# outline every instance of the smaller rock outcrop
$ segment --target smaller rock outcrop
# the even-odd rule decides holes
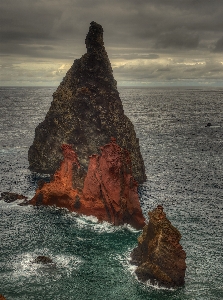
[[[100,155],[95,154],[90,156],[88,170],[84,180],[84,185],[83,189],[78,189],[73,187],[73,181],[77,173],[81,171],[77,156],[71,145],[63,144],[62,149],[64,158],[59,169],[55,173],[52,181],[49,183],[40,184],[33,199],[29,203],[37,206],[42,205],[55,205],[59,207],[64,207],[70,210],[87,216],[92,215],[97,217],[101,221],[108,221],[115,225],[129,224],[138,229],[144,228],[145,222],[140,205],[137,189],[138,185],[132,175],[131,158],[129,152],[118,145],[115,138],[112,138],[110,143],[102,147]]]
[[[184,281],[186,266],[185,260],[186,256],[185,252],[179,242],[181,238],[181,234],[179,232],[166,217],[166,215],[163,211],[163,207],[159,204],[156,209],[149,213],[150,222],[143,228],[143,232],[138,239],[138,246],[131,252],[131,263],[137,265],[137,268],[135,272],[139,280],[144,281],[150,280],[153,284],[156,283],[161,286],[169,287],[178,287],[184,285]]]
[[[10,203],[15,201],[19,199],[20,200],[25,199],[26,201],[27,197],[26,196],[15,193],[7,192],[2,192],[1,195],[0,200],[4,200],[5,202]]]

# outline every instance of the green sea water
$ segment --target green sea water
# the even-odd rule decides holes
[[[151,286],[140,283],[134,275],[134,268],[129,262],[130,252],[136,245],[137,236],[141,233],[128,226],[114,227],[107,223],[99,224],[95,218],[89,218],[79,217],[64,210],[59,210],[55,208],[44,208],[20,207],[15,204],[2,204],[4,224],[0,224],[9,230],[2,235],[1,254],[1,288],[8,299],[57,299],[57,296],[61,299],[117,299],[162,299],[165,295],[165,299],[181,299],[185,293],[185,289],[173,290],[157,289]],[[39,255],[50,256],[57,266],[42,266],[31,262]]]

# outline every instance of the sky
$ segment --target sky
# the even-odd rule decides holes
[[[104,42],[112,67],[114,76],[120,86],[215,86],[223,87],[223,0],[217,0],[64,0],[8,0],[0,2],[0,86],[58,86],[75,59],[79,58],[86,52],[85,39],[91,20],[101,24],[104,30]]]

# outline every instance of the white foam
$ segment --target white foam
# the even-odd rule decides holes
[[[133,250],[129,248],[126,252],[121,255],[120,254],[115,256],[115,260],[116,259],[120,262],[124,269],[125,270],[135,277],[136,278],[137,278],[135,274],[135,269],[136,271],[137,266],[130,263],[131,259],[130,255],[132,251]]]
[[[46,206],[45,209],[50,210],[57,210],[63,212],[63,218],[68,218],[72,220],[74,224],[74,226],[78,226],[79,229],[85,229],[92,230],[100,234],[101,233],[107,232],[108,233],[112,233],[121,231],[126,230],[135,233],[139,232],[139,230],[137,230],[131,226],[132,225],[127,224],[116,226],[106,221],[100,222],[97,217],[93,216],[78,215],[80,214],[74,212],[70,212],[67,208],[59,208],[55,206]],[[16,200],[16,201],[9,203],[7,203],[3,201],[0,202],[0,206],[6,210],[11,210],[13,209],[27,211],[31,211],[35,208],[32,205],[22,206],[17,205],[25,200]]]
[[[64,270],[68,277],[69,276],[70,276],[73,270],[78,268],[83,261],[83,260],[76,256],[72,255],[56,255],[52,257],[52,260],[56,263],[56,267],[59,268],[64,269]]]
[[[14,201],[9,203],[4,201],[5,200],[1,200],[0,202],[0,206],[5,210],[10,210],[14,209],[19,210],[25,210],[29,211],[33,209],[33,207],[29,205],[21,206],[17,204],[23,203],[24,199],[18,199]]]
[[[86,216],[82,215],[76,217],[76,222],[79,229],[87,229],[92,230],[98,233],[107,232],[115,232],[115,229],[113,225],[107,222],[99,222],[99,221],[96,217],[92,216]]]
[[[108,233],[112,233],[120,231],[127,230],[134,233],[139,232],[139,230],[137,230],[130,225],[128,224],[121,225],[119,226],[115,226],[112,224],[106,221],[100,222],[99,221],[96,217],[92,216],[86,216],[82,215],[80,216],[75,216],[78,227],[81,229],[85,228],[86,229],[93,230],[98,233],[100,233],[98,234],[106,232]]]
[[[146,287],[152,288],[158,290],[162,290],[175,291],[176,289],[177,288],[173,289],[175,288],[169,288],[162,286],[159,285],[156,281],[153,283],[149,280],[148,280],[144,283]]]
[[[42,250],[37,250],[33,252],[24,253],[8,261],[8,269],[13,269],[12,276],[16,279],[23,277],[27,278],[31,277],[35,277],[36,280],[40,279],[40,277],[44,276],[48,277],[49,275],[54,279],[58,279],[62,276],[70,276],[73,270],[77,269],[83,261],[80,258],[73,255],[67,255],[61,254],[55,255],[47,249],[40,249]],[[38,255],[43,255],[51,258],[53,262],[52,264],[42,264],[32,263]]]
[[[95,224],[99,222],[98,218],[94,216],[88,216],[80,215],[76,214],[77,220],[80,224]]]

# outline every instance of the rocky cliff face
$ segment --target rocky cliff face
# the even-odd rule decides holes
[[[159,206],[151,212],[149,212],[150,222],[143,229],[143,233],[138,239],[138,247],[131,252],[132,264],[136,264],[138,266],[135,272],[138,278],[143,281],[149,280],[153,283],[157,282],[160,285],[167,287],[176,287],[184,285],[184,281],[186,266],[185,260],[187,256],[179,243],[181,236],[178,230],[172,226],[170,221],[166,217],[164,212],[162,206]]]
[[[88,171],[84,181],[84,185],[83,189],[78,189],[73,187],[73,174],[78,172],[80,165],[76,154],[71,145],[63,144],[62,147],[64,158],[59,169],[55,173],[53,179],[50,183],[46,183],[40,184],[33,199],[29,203],[33,205],[55,205],[59,207],[64,207],[80,214],[96,216],[100,221],[107,221],[115,225],[129,224],[138,229],[142,229],[145,224],[145,220],[142,214],[137,191],[137,184],[132,175],[131,160],[130,155],[127,150],[122,149],[116,142],[115,138],[112,138],[110,143],[102,147],[100,156],[96,154],[89,157],[89,162]]]
[[[106,52],[103,41],[103,30],[102,26],[92,21],[85,41],[87,52],[81,58],[76,60],[53,95],[53,100],[44,121],[37,126],[33,143],[29,150],[28,157],[30,166],[30,170],[42,173],[49,173],[53,174],[58,168],[63,158],[61,148],[61,144],[71,144],[78,156],[81,168],[75,175],[73,182],[76,187],[82,188],[88,165],[88,157],[93,154],[98,152],[99,146],[108,143],[111,136],[115,137],[119,145],[129,151],[131,158],[133,175],[140,184],[146,180],[144,165],[140,151],[138,139],[136,137],[133,124],[125,115],[113,75],[111,65]]]

